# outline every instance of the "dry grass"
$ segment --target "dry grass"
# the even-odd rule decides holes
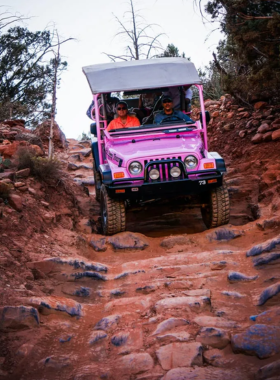
[[[31,174],[41,180],[46,182],[50,182],[58,180],[61,176],[61,163],[56,158],[52,159],[37,157],[35,151],[31,148],[20,148],[17,152],[17,160],[18,164],[17,165],[19,170],[27,168],[30,168]]]

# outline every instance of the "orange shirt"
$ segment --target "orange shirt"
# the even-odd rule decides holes
[[[109,131],[115,129],[126,128],[131,127],[135,127],[140,126],[140,122],[137,118],[133,116],[127,115],[126,123],[124,125],[122,122],[120,117],[118,117],[110,122],[106,130]]]

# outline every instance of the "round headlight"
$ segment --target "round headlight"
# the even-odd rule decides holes
[[[173,167],[172,167],[170,171],[170,175],[175,178],[179,177],[181,173],[181,169],[179,167],[175,166]]]
[[[196,157],[191,155],[190,155],[185,158],[184,162],[186,166],[186,167],[191,169],[196,167],[198,163],[198,161]]]
[[[160,175],[159,170],[155,169],[151,169],[149,173],[149,177],[153,180],[154,180],[158,179]]]
[[[142,166],[140,162],[135,161],[135,162],[130,163],[129,168],[129,172],[133,175],[137,175],[141,173],[142,171]]]

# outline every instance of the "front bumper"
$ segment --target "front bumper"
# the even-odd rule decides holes
[[[145,200],[164,197],[170,197],[182,195],[188,195],[197,194],[209,191],[213,188],[222,186],[223,182],[223,174],[217,170],[211,170],[211,173],[204,171],[193,171],[186,178],[180,179],[164,180],[160,179],[152,181],[145,181],[144,177],[133,178],[133,182],[131,179],[117,180],[105,185],[108,191],[108,195],[112,198],[125,200],[126,199],[138,199]]]

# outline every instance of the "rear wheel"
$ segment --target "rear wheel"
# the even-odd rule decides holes
[[[208,196],[208,201],[206,205],[201,208],[202,217],[205,224],[207,228],[214,228],[223,225],[228,224],[230,215],[229,200],[229,196],[227,188],[224,184],[223,186],[216,188],[212,189]]]
[[[101,220],[103,232],[104,235],[112,235],[120,232],[125,231],[125,225],[126,221],[125,208],[124,202],[110,198],[107,192],[105,185],[103,184],[101,187],[100,196],[101,194]]]
[[[96,199],[99,203],[100,202],[101,194],[101,186],[102,184],[100,172],[99,172],[94,169],[94,175],[95,189]]]

